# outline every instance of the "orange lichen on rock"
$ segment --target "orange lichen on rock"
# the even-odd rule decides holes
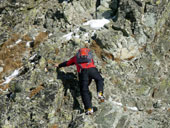
[[[18,34],[13,34],[10,39],[9,39],[1,45],[0,50],[4,50],[3,49],[8,47],[16,42],[20,37],[20,35]]]
[[[114,56],[110,53],[106,53],[105,51],[104,55],[109,59],[114,60]]]
[[[93,40],[92,45],[89,47],[94,50],[97,56],[101,59],[104,57],[107,57],[109,59],[114,60],[114,56],[110,53],[105,52],[101,47],[100,49],[100,47],[95,40]]]
[[[169,107],[168,112],[170,112],[170,108]]]
[[[154,88],[152,95],[152,98],[154,98],[156,93],[158,92],[158,88]]]
[[[128,61],[132,60],[135,56],[131,56],[127,58],[124,60],[128,60]]]
[[[9,88],[9,84],[5,84],[7,85],[0,85],[0,89],[3,91],[5,91]]]
[[[55,124],[50,127],[52,128],[58,128],[58,126],[59,125]]]
[[[0,46],[0,67],[4,68],[3,69],[3,72],[0,72],[0,79],[1,81],[3,77],[10,74],[10,73],[16,69],[20,68],[22,65],[22,59],[26,51],[30,51],[31,49],[32,48],[28,48],[26,45],[27,42],[32,41],[31,37],[27,35],[22,36],[18,34],[13,34],[10,39],[9,39]],[[34,45],[37,46],[43,41],[45,40],[48,35],[48,33],[44,32],[40,32],[36,38],[35,37]]]
[[[21,65],[21,56],[23,52],[25,52],[26,49],[24,45],[26,44],[20,43],[16,44],[16,41],[19,40],[20,36],[21,35],[15,34],[13,34],[12,37],[2,44],[0,48],[0,63],[1,61],[0,65],[3,69],[3,72],[0,73],[0,80],[1,80],[4,74],[8,74],[12,71],[20,67],[21,67],[22,63]]]
[[[150,108],[150,110],[145,111],[149,114],[151,114],[153,112]]]
[[[27,49],[25,44],[24,43],[20,43],[16,45],[11,46],[13,47],[6,48],[2,48],[2,50],[0,52],[0,59],[2,63],[2,65],[0,65],[1,66],[3,67],[3,72],[0,73],[0,76],[4,75],[2,73],[8,74],[12,71],[16,69],[21,67],[22,66],[22,62],[21,62],[23,55]]]
[[[42,84],[40,85],[36,88],[31,91],[29,97],[31,98],[37,94],[43,89],[44,89],[43,85]]]
[[[146,45],[142,46],[142,47],[138,49],[141,53],[142,52],[146,49]]]
[[[115,57],[114,60],[115,62],[120,63],[122,61],[120,57]]]
[[[40,32],[35,38],[34,44],[34,48],[35,48],[46,39],[47,39],[48,35],[48,33],[46,32]]]
[[[57,64],[52,60],[51,60],[46,61],[50,64]]]
[[[58,55],[59,51],[59,49],[57,47],[55,50],[56,55]]]
[[[101,58],[102,49],[100,47],[94,39],[91,46],[91,49],[93,49],[98,57]]]
[[[127,108],[125,107],[122,108],[124,109],[122,110],[127,111]]]
[[[22,38],[23,41],[33,41],[30,36],[26,35],[25,34]]]

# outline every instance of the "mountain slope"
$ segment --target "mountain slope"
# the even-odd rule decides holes
[[[0,1],[0,37],[0,83],[0,127],[5,128],[13,128],[17,127],[22,128],[46,127],[53,128],[140,128],[168,128],[170,115],[170,80],[168,79],[170,75],[169,71],[170,65],[169,28],[170,20],[169,15],[170,3],[167,1],[153,1],[147,0],[143,1],[135,0],[106,0],[80,0],[82,1],[74,0],[70,1],[42,0],[17,0],[13,1]],[[106,99],[105,103],[98,104],[95,82],[90,85],[90,89],[92,93],[92,99],[93,105],[97,111],[91,116],[84,115],[83,105],[81,100],[76,69],[74,66],[69,67],[56,71],[54,64],[62,62],[72,57],[80,47],[84,47],[86,44],[93,51],[95,63],[97,67],[103,76],[105,85],[104,89]]]

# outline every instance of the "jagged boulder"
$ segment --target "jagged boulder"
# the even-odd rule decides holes
[[[64,15],[68,22],[71,24],[75,25],[80,24],[90,19],[91,19],[95,16],[96,6],[96,0],[84,0],[80,1],[74,1],[71,3],[67,3],[69,4],[64,5]]]

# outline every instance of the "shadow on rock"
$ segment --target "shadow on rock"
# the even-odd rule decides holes
[[[63,3],[64,1],[67,2],[72,2],[74,0],[58,0],[59,3]]]
[[[63,80],[62,81],[62,83],[64,87],[64,96],[67,96],[68,90],[69,90],[72,96],[74,101],[73,106],[73,110],[82,110],[80,106],[79,101],[78,102],[77,98],[80,97],[80,92],[79,83],[77,77],[74,73],[66,73],[57,69],[57,75],[58,73],[57,79]]]

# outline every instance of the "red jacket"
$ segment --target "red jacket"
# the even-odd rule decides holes
[[[79,64],[78,65],[76,56],[72,57],[71,59],[60,64],[59,63],[59,68],[62,67],[71,66],[69,65],[74,65],[75,64],[77,68],[77,71],[80,72],[83,67],[83,69],[86,68],[91,68],[96,67],[94,64],[93,58],[91,63],[85,63]]]

